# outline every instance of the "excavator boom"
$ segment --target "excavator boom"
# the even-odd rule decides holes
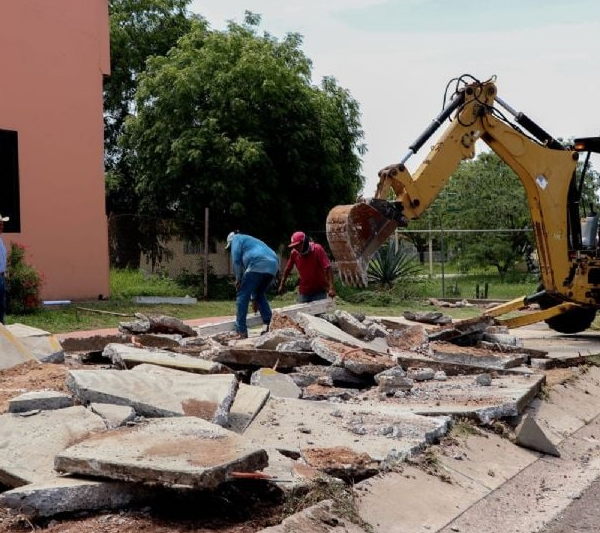
[[[399,163],[383,168],[379,173],[379,182],[374,197],[356,204],[333,207],[327,219],[327,237],[343,282],[364,287],[368,281],[368,266],[371,257],[396,229],[421,216],[436,198],[462,160],[474,158],[476,141],[482,140],[516,173],[525,190],[537,247],[542,285],[538,298],[539,307],[547,309],[565,302],[577,304],[578,310],[564,305],[564,314],[574,318],[569,323],[561,315],[545,319],[555,330],[567,332],[580,331],[588,326],[600,305],[600,250],[595,229],[582,232],[580,205],[583,175],[578,180],[576,174],[579,152],[600,151],[600,140],[593,138],[577,139],[572,147],[564,146],[524,114],[516,111],[498,96],[494,78],[481,82],[469,75],[458,78],[455,92],[448,104],[409,148],[409,152]],[[405,164],[431,137],[440,126],[449,120],[449,124],[412,176]]]

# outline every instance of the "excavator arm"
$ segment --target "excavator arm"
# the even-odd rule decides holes
[[[357,204],[332,208],[327,219],[327,236],[343,282],[365,286],[368,281],[367,270],[369,259],[397,228],[421,216],[436,198],[461,161],[475,156],[475,143],[480,140],[489,146],[518,176],[525,190],[537,245],[543,289],[540,298],[555,304],[565,301],[595,308],[600,306],[600,264],[594,252],[582,246],[579,206],[581,184],[577,184],[576,169],[580,147],[569,150],[526,116],[517,112],[498,97],[495,79],[483,82],[473,81],[457,89],[451,101],[409,148],[409,152],[400,163],[385,167],[379,173],[379,183],[374,197]],[[448,126],[412,176],[405,164],[446,120],[452,118]],[[584,139],[589,147],[597,139]],[[512,122],[505,117],[512,114]]]

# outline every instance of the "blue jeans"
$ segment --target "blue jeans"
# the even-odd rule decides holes
[[[272,313],[265,294],[274,277],[272,274],[253,272],[245,272],[242,277],[240,287],[237,293],[236,302],[236,332],[243,334],[247,334],[247,328],[246,319],[249,303],[252,296],[256,303],[261,317],[264,324],[270,324]]]
[[[328,296],[327,291],[321,291],[321,292],[309,294],[299,294],[298,299],[299,303],[308,303],[319,300],[326,299]]]
[[[6,281],[4,275],[0,275],[0,323],[5,324],[6,299]]]

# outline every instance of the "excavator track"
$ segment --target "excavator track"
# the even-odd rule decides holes
[[[342,282],[350,285],[366,287],[368,283],[368,265],[371,257],[395,230],[397,226],[397,222],[387,219],[377,210],[365,203],[337,206],[332,209],[328,215],[326,223],[326,234]]]

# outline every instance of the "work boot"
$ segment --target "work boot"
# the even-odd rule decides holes
[[[260,333],[260,335],[263,335],[269,332],[269,324],[265,324],[263,328]]]

